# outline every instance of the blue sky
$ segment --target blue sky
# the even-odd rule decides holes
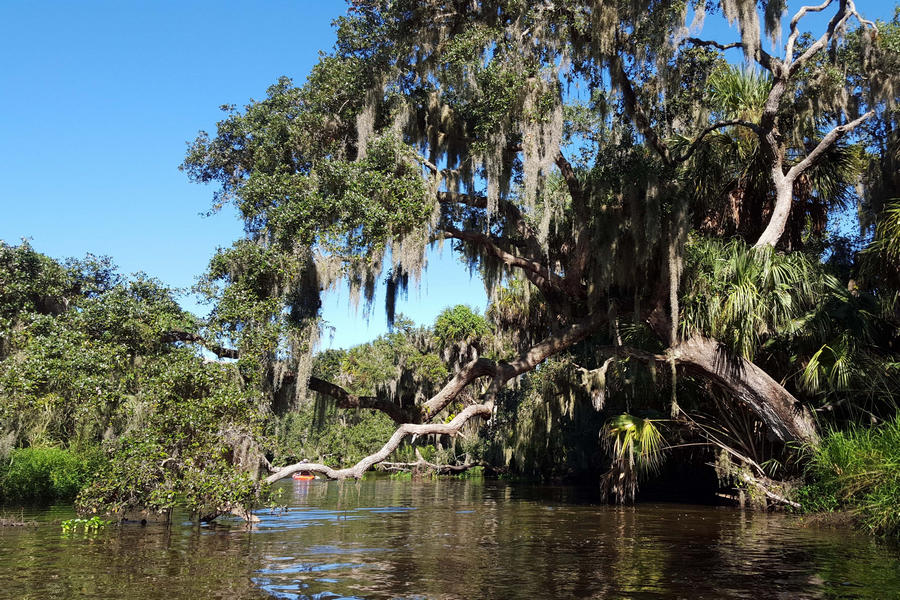
[[[245,105],[250,98],[262,98],[267,87],[284,74],[301,84],[320,51],[329,49],[335,38],[329,22],[346,11],[343,1],[127,1],[116,0],[48,1],[1,0],[0,11],[0,239],[12,244],[27,236],[36,249],[57,258],[93,253],[110,255],[124,273],[143,271],[175,287],[188,288],[203,270],[216,247],[229,245],[242,234],[240,221],[228,209],[208,219],[200,216],[208,210],[213,189],[191,183],[178,169],[188,141],[201,129],[214,132],[221,104]],[[400,301],[397,310],[424,324],[446,306],[464,302],[482,310],[487,302],[481,284],[456,263],[447,247],[441,256],[434,255],[420,294],[411,288],[408,301]],[[368,324],[348,306],[347,292],[325,299],[324,316],[336,329],[335,337],[324,345],[347,346],[371,339],[384,331],[384,313],[376,307]],[[887,18],[893,13],[893,2],[858,2],[863,14]],[[193,310],[203,311],[187,297],[184,305]]]
[[[229,245],[243,233],[240,222],[229,209],[206,219],[213,189],[192,183],[177,169],[188,142],[202,129],[213,132],[223,104],[245,105],[250,98],[262,98],[267,87],[284,74],[301,84],[316,60],[318,51],[333,46],[332,20],[345,12],[344,2],[271,1],[261,2],[132,2],[110,1],[22,2],[0,1],[0,193],[0,238],[12,244],[27,236],[36,249],[57,258],[93,253],[110,255],[125,273],[143,271],[175,287],[190,287],[217,247]],[[399,303],[398,310],[420,322],[429,323],[444,306],[461,302],[483,309],[486,299],[480,282],[472,279],[452,257],[448,247],[441,255],[432,255],[430,275],[419,292],[410,288],[409,301]],[[368,323],[350,307],[347,291],[325,298],[324,316],[335,328],[334,338],[325,337],[324,345],[346,346],[371,339],[385,330],[383,311],[375,309]],[[184,305],[198,312],[205,311],[186,297]]]

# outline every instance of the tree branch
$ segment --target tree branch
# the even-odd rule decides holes
[[[815,6],[803,6],[791,20],[791,33],[787,41],[785,59],[788,65],[788,74],[793,75],[813,56],[831,42],[837,32],[841,30],[846,22],[851,16],[855,16],[862,26],[868,26],[878,31],[873,22],[862,18],[856,9],[853,0],[840,0],[840,7],[830,21],[825,33],[815,42],[799,57],[794,61],[793,56],[793,50],[794,44],[800,32],[797,26],[801,18],[809,12],[820,12],[832,4],[833,0],[825,0],[822,4]]]
[[[461,473],[478,466],[490,469],[493,467],[483,461],[470,462],[460,465],[452,465],[448,464],[442,465],[432,463],[424,459],[417,447],[415,450],[417,461],[404,463],[396,462],[384,462],[380,463],[380,467],[386,470],[403,471],[407,471],[417,468],[426,468],[438,474],[455,473]]]
[[[560,150],[556,157],[555,162],[561,173],[567,185],[568,190],[576,206],[580,207],[584,207],[584,192],[581,183],[578,179],[573,167]]]
[[[841,137],[875,114],[870,111],[847,124],[836,127],[825,136],[814,149],[805,158],[795,165],[785,174],[782,171],[781,160],[776,161],[772,166],[771,175],[775,190],[775,202],[768,224],[754,245],[755,249],[767,246],[776,246],[784,231],[789,217],[793,202],[793,185],[798,176],[812,165]]]
[[[499,211],[510,220],[515,229],[524,239],[532,256],[540,256],[540,245],[537,240],[537,234],[524,217],[518,207],[513,203],[507,200],[501,199],[498,205]],[[482,195],[463,194],[455,192],[443,191],[437,194],[438,201],[443,204],[459,204],[481,209],[487,209],[487,198]]]
[[[791,168],[785,176],[788,180],[792,182],[808,168],[814,164],[828,149],[842,137],[876,114],[875,110],[870,110],[851,122],[835,127],[827,134],[823,138],[811,152],[802,160]]]
[[[328,396],[334,399],[338,408],[347,409],[372,409],[381,411],[388,415],[395,423],[400,424],[407,422],[419,422],[419,413],[405,410],[393,402],[376,396],[359,396],[348,392],[343,388],[331,382],[312,376],[308,383],[308,389]]]
[[[710,40],[705,40],[693,37],[687,37],[684,42],[689,42],[695,45],[707,47],[711,46],[723,51],[736,48],[744,48],[743,42],[735,42],[727,44],[722,44],[718,42]],[[774,72],[780,62],[769,54],[764,49],[758,47],[755,59],[759,64],[768,70]]]
[[[499,246],[500,239],[479,232],[459,230],[450,226],[442,226],[445,237],[472,242],[481,245],[510,267],[517,267],[544,277],[548,275],[548,268],[539,262],[523,257],[512,254]]]
[[[688,37],[683,41],[691,43],[697,46],[702,46],[707,47],[711,46],[723,51],[736,48],[743,48],[743,44],[740,42],[735,42],[727,44],[722,44],[712,40],[705,40],[693,37]]]
[[[298,463],[284,467],[267,477],[265,481],[270,484],[301,471],[320,473],[331,479],[361,478],[364,473],[374,465],[385,460],[403,441],[409,435],[448,435],[453,436],[457,435],[464,424],[473,417],[491,418],[494,403],[488,402],[483,404],[470,405],[463,410],[451,422],[444,424],[404,424],[399,427],[385,445],[377,452],[364,458],[354,465],[343,469],[335,469],[324,464],[312,463]]]
[[[832,4],[833,0],[825,0],[822,4],[815,6],[803,6],[793,17],[790,22],[790,33],[786,45],[785,60],[790,64],[793,59],[793,47],[800,32],[797,27],[800,20],[803,17],[809,12],[821,12]]]
[[[633,86],[625,70],[622,58],[617,56],[615,60],[616,69],[614,74],[621,91],[626,110],[631,116],[634,123],[638,130],[660,156],[665,164],[670,167],[675,165],[668,147],[654,131],[648,118],[640,104]]]
[[[570,294],[577,295],[580,291],[582,278],[590,256],[591,239],[589,228],[592,216],[588,208],[586,193],[573,168],[560,149],[555,161],[567,185],[579,226],[575,235],[574,246],[564,245],[563,251],[567,250],[567,246],[572,248],[572,253],[568,256],[565,282]]]
[[[810,414],[785,388],[752,362],[730,353],[717,340],[695,335],[669,348],[665,356],[629,347],[619,346],[599,347],[596,352],[632,357],[647,362],[663,363],[674,360],[677,365],[711,382],[742,402],[766,425],[773,436],[783,441],[799,441],[816,443],[817,438],[816,430]]]
[[[216,343],[210,342],[198,334],[184,331],[174,330],[163,334],[161,340],[164,343],[172,343],[176,342],[191,343],[196,343],[201,345],[214,354],[219,358],[224,358],[235,359],[239,358],[239,351],[235,349],[227,348]]]
[[[762,131],[758,124],[743,120],[730,120],[716,123],[705,128],[695,139],[689,146],[683,154],[674,159],[676,163],[684,162],[691,156],[705,136],[714,131],[725,127],[734,126],[740,126],[748,128],[755,132],[757,135],[762,136]]]

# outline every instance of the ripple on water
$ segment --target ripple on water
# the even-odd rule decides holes
[[[155,598],[303,599],[364,598],[370,600],[430,598],[670,598],[711,599],[900,598],[900,555],[897,550],[850,531],[804,528],[796,518],[680,505],[642,505],[618,508],[592,503],[589,496],[561,488],[529,488],[488,481],[477,483],[439,480],[431,482],[368,482],[308,486],[287,498],[287,510],[259,512],[261,521],[248,532],[244,526],[180,527],[181,515],[172,526],[116,527],[95,535],[60,536],[58,516],[39,518],[40,527],[0,529],[0,597],[147,600]]]

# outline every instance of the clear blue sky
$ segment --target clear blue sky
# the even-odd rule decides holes
[[[241,224],[230,210],[206,219],[213,188],[192,184],[178,169],[187,144],[201,128],[214,133],[222,104],[244,105],[250,98],[262,98],[267,87],[284,74],[302,83],[321,49],[328,50],[335,40],[330,21],[345,12],[344,2],[272,1],[261,2],[161,1],[157,2],[85,1],[32,2],[7,0],[0,2],[0,189],[0,238],[12,244],[27,236],[37,250],[58,258],[94,253],[110,255],[125,273],[143,271],[175,287],[190,287],[218,246],[227,246],[242,234]],[[421,294],[410,288],[409,301],[399,303],[398,310],[419,322],[429,323],[444,306],[461,302],[483,309],[486,301],[482,286],[454,262],[448,246],[442,256],[434,256]],[[385,319],[377,304],[369,323],[348,306],[347,292],[325,298],[324,317],[337,329],[333,341],[326,337],[325,345],[345,346],[369,340],[385,330]],[[199,312],[206,310],[185,297],[184,305]]]
[[[221,104],[243,105],[251,98],[263,98],[266,87],[285,74],[301,84],[322,49],[329,50],[335,38],[329,22],[346,10],[342,1],[131,1],[116,0],[48,1],[0,0],[0,239],[13,243],[28,236],[37,250],[58,258],[94,253],[110,255],[125,273],[143,271],[173,286],[187,288],[203,270],[216,247],[229,245],[243,233],[238,219],[227,210],[209,219],[201,216],[209,207],[213,189],[191,183],[178,169],[188,141],[201,129],[214,132]],[[420,323],[429,323],[443,307],[462,302],[483,309],[486,301],[482,286],[455,263],[447,247],[441,258],[434,255],[420,294],[410,289],[409,301],[399,303],[398,310]],[[346,346],[371,339],[384,331],[383,313],[377,305],[369,324],[348,308],[346,293],[326,299],[324,316],[336,329],[333,346]],[[857,3],[866,16],[888,18],[893,14],[893,1]],[[184,298],[187,308],[199,310],[190,298]]]

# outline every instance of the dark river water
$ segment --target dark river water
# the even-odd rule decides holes
[[[379,479],[360,482],[283,482],[285,511],[261,511],[261,521],[250,531],[238,521],[201,528],[179,519],[171,526],[126,524],[93,534],[62,534],[58,521],[72,516],[68,508],[25,511],[40,524],[33,527],[0,527],[0,598],[121,598],[125,599],[280,598],[750,598],[755,600],[809,598],[900,598],[900,551],[848,530],[809,527],[796,517],[672,504],[647,504],[621,509],[600,504],[590,490],[564,487],[535,487],[489,481],[450,480],[415,482]]]

